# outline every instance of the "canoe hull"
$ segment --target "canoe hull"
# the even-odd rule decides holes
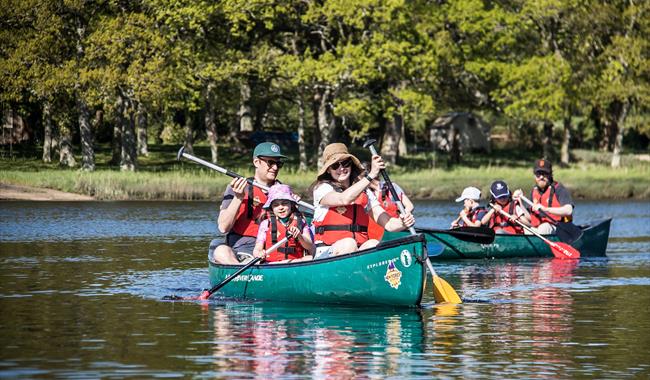
[[[354,254],[298,263],[257,265],[238,276],[220,290],[219,294],[228,298],[266,300],[296,303],[367,305],[416,306],[420,304],[424,290],[426,275],[426,269],[422,259],[427,255],[425,240],[421,234],[397,239],[381,244],[375,248],[358,252]],[[240,267],[209,262],[210,282],[212,286],[220,282]]]
[[[549,246],[535,235],[496,235],[493,244],[479,244],[460,240],[448,234],[442,233],[425,233],[430,252],[440,252],[439,245],[445,247],[439,255],[431,256],[431,260],[478,259],[537,258],[542,257],[554,257]],[[582,226],[583,232],[582,236],[570,245],[581,251],[581,257],[605,257],[610,228],[611,219],[605,219]],[[401,233],[391,234],[387,233],[385,237],[389,239],[399,237]],[[550,241],[559,241],[556,235],[546,235]]]

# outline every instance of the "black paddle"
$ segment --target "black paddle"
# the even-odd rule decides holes
[[[445,302],[457,304],[463,303],[461,299],[453,287],[446,281],[437,275],[427,254],[426,256],[425,262],[432,276],[433,287],[434,289],[434,298],[436,302],[441,303]],[[398,196],[392,183],[387,173],[383,168],[380,172],[389,189],[393,201],[398,207],[400,214],[405,214],[406,212],[402,203]],[[370,139],[363,144],[364,148],[368,148],[373,156],[377,155],[377,152],[374,146],[376,140]],[[414,227],[409,227],[410,235],[416,235],[416,231]]]
[[[453,229],[443,230],[445,229],[434,229],[419,227],[415,227],[416,231],[421,233],[436,234],[448,234],[460,240],[480,244],[492,244],[495,238],[495,233],[493,229],[486,227],[460,227]]]
[[[241,268],[210,289],[205,289],[199,296],[191,297],[182,297],[174,295],[169,296],[165,296],[161,299],[166,300],[206,300],[210,298],[210,296],[223,287],[243,272],[259,262],[262,258],[257,257],[252,260]],[[285,237],[267,249],[266,252],[269,253],[275,250],[279,247],[287,242],[288,238]]]
[[[184,145],[179,150],[177,156],[178,161],[183,157],[189,160],[197,163],[229,176],[233,178],[242,178],[243,176],[224,168],[209,162],[185,152],[184,151]],[[259,188],[268,192],[269,187],[265,185],[255,181],[251,179],[247,179],[247,182]],[[314,210],[314,206],[310,204],[303,201],[297,201],[298,205],[313,211]]]

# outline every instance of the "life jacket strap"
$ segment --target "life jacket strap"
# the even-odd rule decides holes
[[[326,231],[339,231],[360,232],[367,232],[368,230],[367,226],[353,225],[323,225],[315,228],[315,233],[320,234],[324,233]]]

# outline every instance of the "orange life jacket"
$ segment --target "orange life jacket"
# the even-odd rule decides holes
[[[385,185],[380,189],[375,192],[375,194],[380,204],[389,216],[394,217],[398,217],[399,213],[397,204],[393,200],[391,196],[387,185]],[[385,231],[383,227],[378,224],[371,218],[369,218],[368,233],[369,239],[381,240]],[[401,199],[401,193],[400,195],[400,201]]]
[[[535,186],[532,191],[532,196],[531,196],[533,203],[538,203],[547,207],[561,207],[562,205],[559,201],[556,194],[557,182],[550,184],[542,194],[537,186]],[[543,223],[557,224],[557,222],[572,222],[572,216],[560,216],[549,213],[539,213],[531,212],[531,224],[536,227]]]
[[[284,238],[289,227],[295,226],[302,232],[306,223],[303,217],[298,212],[294,212],[291,222],[286,226],[270,212],[269,219],[269,228],[266,234],[265,249],[269,248],[280,240]],[[270,262],[291,259],[295,259],[304,257],[305,253],[304,249],[297,239],[289,237],[288,241],[282,246],[267,255],[266,261]]]
[[[365,209],[369,201],[367,195],[363,191],[351,205],[334,207],[330,207],[322,221],[317,222],[313,222],[315,234],[315,241],[321,241],[326,245],[331,245],[342,239],[351,237],[355,239],[358,245],[362,244],[368,240],[368,227],[370,219]]]
[[[496,211],[495,211],[490,220],[490,228],[501,230],[511,234],[519,234],[523,233],[523,228],[519,225],[515,223],[509,221],[508,217],[507,217]],[[512,216],[516,217],[515,212],[516,212],[515,203],[510,200],[507,204],[502,206],[503,210]]]
[[[262,207],[267,199],[267,194],[265,193],[259,188],[249,183],[245,190],[244,197],[235,217],[235,222],[231,230],[231,232],[244,236],[257,237],[260,222],[265,215],[264,211]]]

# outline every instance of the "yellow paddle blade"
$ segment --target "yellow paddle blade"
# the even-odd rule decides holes
[[[442,303],[444,302],[456,304],[460,304],[462,303],[461,299],[451,285],[439,276],[432,275],[433,287],[434,298],[437,303]]]

